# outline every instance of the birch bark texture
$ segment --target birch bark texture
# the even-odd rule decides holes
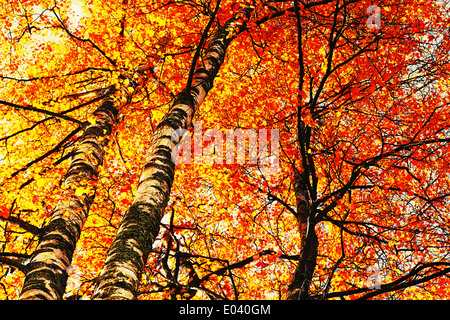
[[[84,224],[88,216],[90,208],[95,198],[95,186],[99,173],[99,168],[104,162],[104,149],[109,142],[108,138],[111,134],[118,117],[119,110],[131,101],[133,90],[129,90],[130,85],[134,90],[146,80],[141,69],[137,72],[140,76],[139,81],[131,82],[129,86],[120,85],[118,89],[110,88],[99,106],[93,113],[94,123],[86,124],[83,134],[79,139],[78,146],[74,149],[69,168],[64,179],[64,185],[65,191],[62,199],[52,213],[49,222],[42,230],[37,248],[32,255],[25,271],[26,276],[20,297],[21,300],[58,300],[62,299],[66,287],[68,275],[67,270],[71,264],[72,258]]]
[[[157,127],[150,143],[148,155],[144,164],[135,198],[122,219],[118,232],[108,251],[105,263],[98,279],[93,299],[102,300],[128,300],[137,299],[138,289],[143,271],[154,241],[160,229],[160,221],[168,202],[175,173],[175,165],[172,160],[172,151],[182,138],[179,133],[191,125],[195,112],[205,99],[225,58],[227,48],[249,18],[253,7],[244,7],[237,14],[211,35],[209,42],[204,52],[201,64],[196,68],[192,78],[192,83],[176,96],[171,107]]]

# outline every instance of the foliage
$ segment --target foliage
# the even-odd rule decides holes
[[[96,121],[94,113],[105,96],[122,96],[124,86],[132,98],[120,107],[118,119],[110,135],[105,133],[105,155],[97,178],[72,190],[76,197],[94,191],[95,197],[73,254],[65,299],[91,299],[108,251],[125,213],[133,202],[154,131],[188,81],[194,63],[201,64],[202,53],[211,39],[202,35],[213,17],[209,36],[251,4],[251,18],[226,36],[231,40],[224,61],[204,102],[197,108],[194,120],[201,122],[203,130],[217,129],[226,135],[226,129],[279,129],[280,167],[269,172],[263,165],[195,162],[177,165],[170,198],[141,280],[138,299],[284,299],[297,268],[304,237],[298,218],[300,209],[294,181],[300,179],[308,209],[309,224],[319,240],[309,287],[310,299],[445,299],[450,297],[448,275],[450,271],[449,242],[450,150],[449,121],[449,27],[448,1],[424,0],[337,0],[307,1],[203,1],[85,0],[87,1],[5,1],[1,2],[0,177],[0,294],[3,299],[19,299],[29,260],[56,207],[68,197],[65,177],[84,130]],[[368,28],[369,5],[381,7],[381,28]],[[140,90],[130,85],[136,70],[145,64],[148,77]],[[380,287],[368,286],[369,266],[378,264]],[[203,141],[203,151],[212,142]],[[199,62],[193,59],[200,48]]]

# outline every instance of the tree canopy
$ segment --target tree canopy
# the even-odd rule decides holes
[[[450,76],[449,2],[445,0],[295,0],[212,1],[200,0],[77,0],[1,1],[0,10],[0,264],[0,298],[7,299],[450,299],[450,212],[450,113],[448,89]]]

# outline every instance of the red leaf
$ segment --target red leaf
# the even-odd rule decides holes
[[[9,210],[5,205],[1,205],[3,206],[0,206],[0,216],[4,217],[5,218],[9,218]]]
[[[270,264],[268,264],[261,260],[259,260],[256,264],[257,268],[258,267],[264,268],[268,266]]]
[[[360,94],[359,87],[357,86],[353,87],[351,90],[351,94],[354,96],[359,96]]]

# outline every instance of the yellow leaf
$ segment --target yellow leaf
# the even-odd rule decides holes
[[[95,124],[96,122],[96,117],[92,115],[90,115],[87,117],[87,121],[91,124]]]
[[[86,190],[88,189],[82,188],[84,187],[80,187],[75,190],[75,195],[77,196],[81,196],[88,191]]]
[[[36,185],[40,188],[45,186],[46,185],[46,181],[43,179],[42,178],[38,179],[35,178],[36,182]]]

